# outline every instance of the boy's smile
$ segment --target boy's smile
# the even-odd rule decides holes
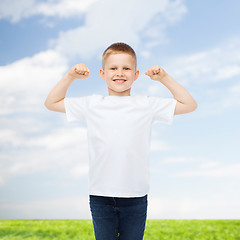
[[[122,96],[130,96],[130,92],[132,83],[138,78],[139,74],[139,70],[136,70],[136,65],[135,60],[130,54],[122,53],[118,53],[116,54],[112,54],[108,56],[105,62],[105,64],[104,69],[100,69],[100,74],[102,79],[105,80],[108,86],[109,95]]]

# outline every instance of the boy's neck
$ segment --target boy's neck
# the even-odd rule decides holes
[[[130,91],[131,89],[126,90],[128,91],[121,92],[117,92],[113,91],[110,89],[108,89],[109,95],[110,96],[120,96],[118,97],[125,96],[130,96]]]

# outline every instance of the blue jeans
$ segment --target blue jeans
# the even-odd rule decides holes
[[[96,240],[142,240],[144,234],[145,226],[147,215],[147,207],[148,203],[147,199],[147,195],[140,197],[127,198],[111,197],[89,195],[89,199],[90,207],[94,229],[95,236]]]

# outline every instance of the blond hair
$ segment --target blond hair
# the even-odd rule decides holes
[[[114,43],[107,48],[104,52],[102,56],[102,68],[104,69],[105,62],[109,55],[121,53],[126,53],[130,55],[134,58],[135,62],[135,66],[137,69],[137,59],[136,54],[132,47],[131,48],[128,44],[121,42],[116,42],[118,43]]]

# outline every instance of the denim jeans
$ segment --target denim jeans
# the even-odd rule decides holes
[[[147,195],[140,197],[127,198],[111,197],[89,195],[89,199],[90,207],[94,229],[95,236],[96,240],[142,240],[144,234],[145,226],[147,215],[147,206],[148,204]]]

